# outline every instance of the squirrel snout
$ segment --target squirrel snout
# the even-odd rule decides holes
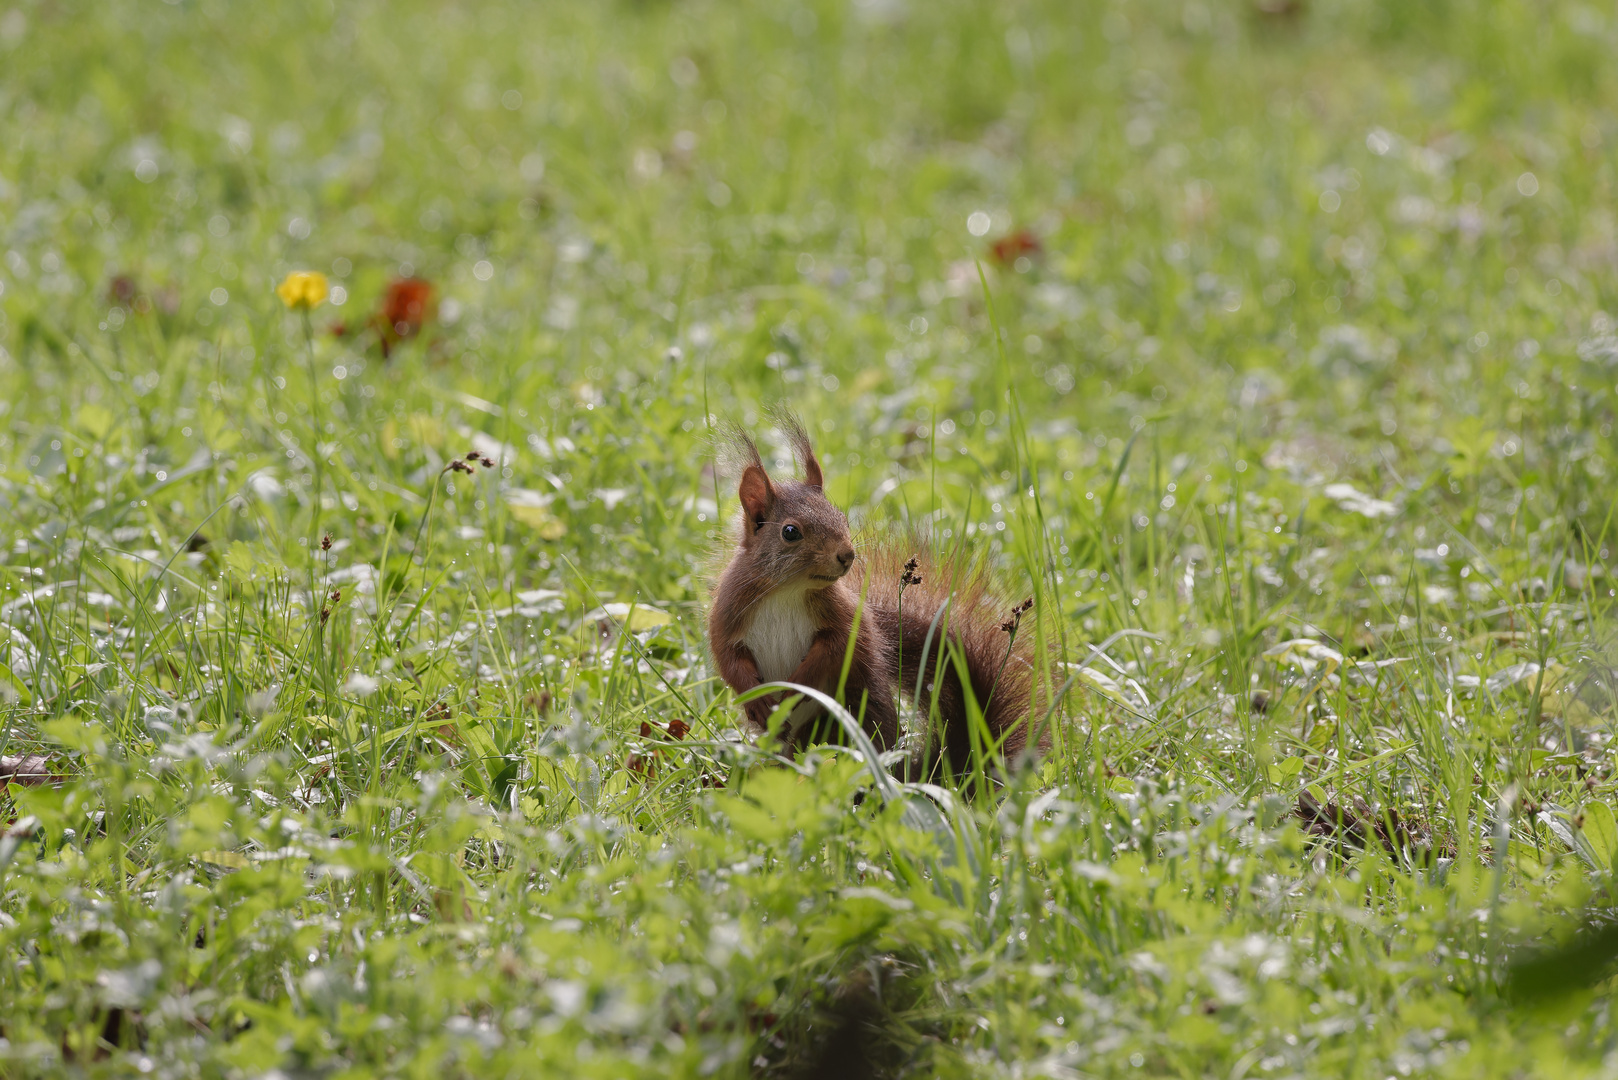
[[[837,553],[836,558],[845,571],[851,566],[856,556],[852,547],[847,547]]]

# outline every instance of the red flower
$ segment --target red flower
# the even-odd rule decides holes
[[[432,313],[433,285],[418,277],[394,280],[388,286],[378,318],[399,338],[409,337],[419,332]]]
[[[406,339],[417,335],[434,313],[434,288],[430,282],[419,278],[402,278],[389,282],[379,310],[370,318],[370,325],[376,330],[384,358],[388,357],[393,346]]]
[[[990,247],[990,252],[994,261],[1002,265],[1010,265],[1021,257],[1038,255],[1043,251],[1042,246],[1036,235],[1028,229],[1020,229],[993,242]]]

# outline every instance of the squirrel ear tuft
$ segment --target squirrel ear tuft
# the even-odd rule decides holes
[[[823,480],[820,466],[814,454],[806,428],[798,416],[783,406],[778,406],[771,410],[771,414],[791,445],[796,459],[803,465],[806,485],[818,489],[823,488]]]
[[[823,478],[820,466],[812,451],[805,444],[805,481],[808,486],[818,489],[823,489]]]
[[[775,496],[767,474],[763,468],[757,465],[750,465],[744,471],[739,483],[738,494],[748,521],[755,526],[771,517]]]

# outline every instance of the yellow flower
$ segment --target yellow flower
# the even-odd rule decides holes
[[[289,309],[312,308],[325,301],[328,295],[328,284],[325,275],[316,271],[296,271],[288,274],[275,291]]]

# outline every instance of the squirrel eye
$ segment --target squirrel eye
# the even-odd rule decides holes
[[[789,543],[794,543],[802,539],[802,533],[798,526],[791,524],[787,524],[782,529],[782,539]]]

